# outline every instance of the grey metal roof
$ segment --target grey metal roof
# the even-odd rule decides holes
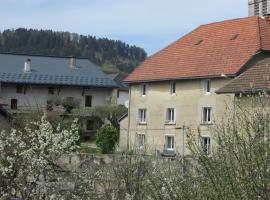
[[[117,83],[111,79],[108,75],[104,74],[97,66],[92,63],[87,59],[76,58],[76,69],[70,69],[70,57],[64,57],[42,56],[31,55],[9,54],[0,54],[0,81],[4,83],[8,83],[37,84],[68,85],[77,86],[85,86],[108,87],[117,87]],[[24,72],[24,64],[27,59],[31,59],[31,72]]]
[[[121,72],[120,73],[114,74],[110,74],[109,76],[117,83],[120,90],[128,91],[128,87],[127,85],[123,83],[123,80],[129,75]]]

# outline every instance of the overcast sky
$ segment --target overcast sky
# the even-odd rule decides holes
[[[93,35],[99,37],[105,37],[119,40],[142,47],[150,55],[161,49],[190,31],[199,25],[221,20],[248,16],[248,0],[150,0],[0,0],[0,30],[22,27],[40,29],[50,29],[58,31],[68,31],[88,35]]]

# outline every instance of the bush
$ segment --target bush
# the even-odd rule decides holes
[[[114,150],[116,142],[118,141],[118,134],[116,128],[115,128],[111,125],[107,125],[103,127],[98,131],[96,138],[96,144],[98,148],[100,148],[102,153],[110,153]]]

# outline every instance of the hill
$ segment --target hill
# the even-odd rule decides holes
[[[147,55],[144,49],[134,46],[129,45],[120,41],[112,40],[105,38],[98,38],[88,35],[88,36],[67,32],[57,32],[50,30],[40,30],[19,28],[14,30],[5,30],[0,33],[0,52],[7,52],[31,54],[51,55],[60,56],[71,56],[86,57],[94,63],[100,66],[105,73],[115,73],[119,71],[126,73],[130,73],[140,62],[144,61]]]

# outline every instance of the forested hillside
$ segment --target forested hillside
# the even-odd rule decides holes
[[[131,46],[120,41],[111,40],[106,38],[98,38],[91,36],[80,35],[78,34],[66,32],[56,32],[49,30],[39,30],[19,28],[15,30],[6,30],[0,33],[0,52],[6,52],[47,55],[66,56],[71,56],[86,57],[96,64],[102,67],[102,70],[108,73],[114,73],[120,71],[127,73],[131,72],[136,66],[146,58],[147,54],[143,49],[135,46]]]

